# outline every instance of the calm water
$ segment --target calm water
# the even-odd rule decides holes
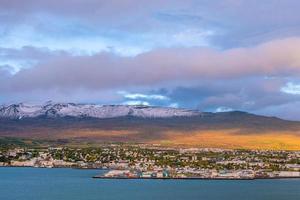
[[[206,181],[192,180],[123,180],[109,180],[93,179],[90,177],[102,172],[98,170],[53,169],[22,168],[0,168],[0,199],[3,200],[120,200],[124,199],[133,200],[151,200],[155,199],[160,200],[178,200],[182,199],[187,200],[279,200],[300,200],[300,180],[266,180],[244,181],[214,181],[210,180]]]

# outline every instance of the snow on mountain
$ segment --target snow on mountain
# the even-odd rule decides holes
[[[21,104],[13,104],[8,106],[4,106],[0,107],[0,117],[9,118],[15,118],[32,117],[36,117],[42,115],[42,110],[40,109],[41,107],[36,105],[32,105],[20,103]]]
[[[33,105],[21,103],[19,104],[14,104],[6,106],[0,106],[0,118],[6,118],[19,119],[23,118],[44,117],[82,117],[105,118],[111,118],[127,116],[132,116],[146,118],[163,118],[174,117],[193,116],[200,115],[200,112],[191,110],[171,108],[144,106],[117,105],[107,105],[85,104],[63,103],[58,103],[48,102],[43,105]]]

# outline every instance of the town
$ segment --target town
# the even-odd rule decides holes
[[[81,148],[75,147],[41,147],[37,148],[23,147],[4,147],[0,148],[0,166],[5,167],[33,167],[56,168],[64,167],[82,169],[101,169],[106,170],[104,174],[94,176],[94,178],[147,179],[145,178],[158,179],[247,179],[280,178],[300,178],[300,151],[282,151],[260,150],[239,150],[221,149],[199,148],[186,148],[164,147],[152,145],[138,144],[104,144],[98,147]]]

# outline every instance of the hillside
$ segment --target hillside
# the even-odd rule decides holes
[[[167,108],[144,106],[115,105],[108,105],[86,104],[64,103],[54,103],[50,101],[42,105],[33,105],[21,103],[19,104],[14,104],[6,106],[0,106],[0,118],[18,119],[27,118],[45,117],[46,118],[66,117],[87,118],[99,118],[97,119],[111,118],[129,116],[147,118],[164,118],[180,116],[196,116],[202,114],[199,112],[185,109]]]
[[[15,106],[13,111],[12,106],[7,106],[0,109],[0,137],[10,137],[49,140],[67,143],[88,143],[117,142],[132,142],[158,144],[168,145],[225,148],[272,149],[300,149],[300,122],[287,121],[277,118],[260,116],[242,112],[207,113],[171,108],[124,106],[104,106],[104,109],[110,109],[106,113],[100,112],[100,106],[97,106],[97,112],[85,105],[80,105],[83,110],[76,108],[76,104],[62,104],[72,107],[76,112],[68,110],[68,112],[62,112],[63,106],[59,107],[55,104],[56,111],[50,115],[49,109],[53,110],[53,106],[46,110],[36,109],[33,113],[33,109],[26,109]],[[89,115],[86,113],[97,113],[97,117]]]

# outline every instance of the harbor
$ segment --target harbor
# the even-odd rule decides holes
[[[283,171],[279,172],[274,172],[262,175],[262,173],[249,170],[235,171],[221,171],[219,172],[215,171],[209,175],[207,171],[203,173],[198,172],[197,174],[187,173],[182,173],[170,172],[166,170],[162,171],[148,171],[144,172],[132,170],[109,170],[108,172],[94,176],[92,178],[99,179],[146,179],[169,180],[173,180],[171,179],[178,180],[244,180],[267,179],[291,179],[295,178],[300,179],[300,172],[287,172]]]

